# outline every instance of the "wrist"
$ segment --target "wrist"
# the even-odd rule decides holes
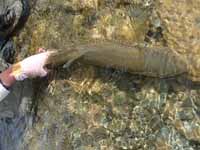
[[[5,88],[9,89],[16,81],[15,77],[12,75],[12,67],[9,68],[1,73],[0,75],[0,79],[2,83],[5,87]]]

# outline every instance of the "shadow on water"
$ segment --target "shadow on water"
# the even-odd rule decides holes
[[[27,121],[26,120],[26,116],[17,116],[13,118],[4,118],[0,120],[0,149],[3,150],[15,150],[20,149],[20,144],[23,140],[23,134],[26,128]]]
[[[0,104],[0,150],[21,150],[22,148],[23,136],[26,130],[32,123],[32,116],[29,109],[31,104],[33,95],[32,84],[30,81],[24,81],[26,82],[16,84],[11,91],[11,92]]]
[[[182,91],[182,93],[185,89],[190,90],[200,90],[200,82],[198,81],[193,81],[185,77],[186,76],[178,75],[173,77],[165,78],[150,77],[142,75],[132,74],[124,71],[111,68],[107,67],[108,68],[103,67],[93,66],[97,75],[97,77],[101,79],[104,83],[111,82],[115,82],[115,84],[120,90],[127,91],[131,89],[132,88],[136,89],[137,91],[142,89],[142,88],[148,84],[149,84],[150,87],[156,86],[154,84],[160,83],[161,84],[166,84],[169,88],[169,92]],[[56,80],[68,78],[74,70],[80,67],[76,63],[68,67],[67,69],[63,69],[61,65],[57,70],[56,68],[56,72],[60,72],[54,79]],[[65,76],[62,76],[63,72]],[[87,65],[85,66],[89,66],[91,65]],[[66,75],[67,72],[67,77]]]

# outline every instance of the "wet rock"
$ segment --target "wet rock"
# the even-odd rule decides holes
[[[199,52],[199,41],[198,43],[199,35],[199,24],[198,20],[199,16],[199,6],[200,2],[195,0],[193,1],[188,1],[184,0],[176,1],[177,2],[170,0],[162,1],[164,0],[157,1],[158,5],[156,8],[158,12],[162,22],[165,28],[163,34],[167,41],[169,47],[178,52],[184,54],[191,54],[189,53],[198,54]]]
[[[168,102],[165,109],[168,116],[172,123],[178,131],[180,131],[187,139],[197,141],[199,142],[200,136],[200,126],[198,125],[200,120],[199,121],[199,116],[198,116],[195,108],[197,108],[193,101],[194,100],[189,97],[188,98],[185,94],[184,99],[181,99],[181,101],[178,101],[174,103]]]
[[[182,149],[194,150],[192,146],[190,146],[189,142],[185,139],[178,133],[172,128],[162,128],[160,132],[157,137],[157,139],[155,143],[156,145],[156,149],[164,149],[168,150],[173,149],[177,150]]]

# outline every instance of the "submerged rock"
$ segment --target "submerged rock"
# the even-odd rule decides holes
[[[162,1],[164,0],[158,0],[157,3],[156,10],[157,10],[161,20],[164,28],[163,33],[164,36],[167,41],[167,45],[178,52],[184,54],[199,54],[199,36],[200,38],[199,30],[200,26],[199,25],[199,17],[200,9],[199,11],[200,1],[198,0],[193,0],[189,1],[185,0],[176,1],[170,0]]]

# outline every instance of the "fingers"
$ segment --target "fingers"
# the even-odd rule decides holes
[[[46,49],[42,48],[40,48],[37,50],[37,54],[38,53],[46,52]]]
[[[43,77],[47,76],[48,72],[46,69],[42,69],[41,71],[40,69],[40,75],[38,76]],[[36,76],[37,76],[37,75],[36,74]]]

